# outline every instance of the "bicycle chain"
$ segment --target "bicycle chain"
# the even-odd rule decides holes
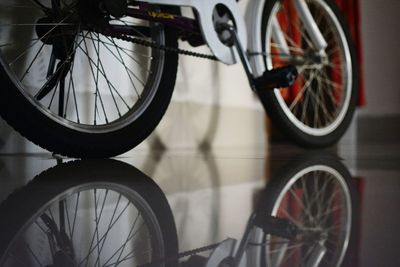
[[[216,61],[220,61],[214,55],[204,54],[178,48],[172,47],[167,46],[159,44],[153,41],[149,41],[125,35],[122,35],[110,33],[106,33],[105,35],[118,39],[134,43],[142,46],[149,47],[161,50],[168,52],[176,53],[182,55],[190,56],[200,58]]]
[[[156,266],[156,265],[161,263],[165,263],[179,259],[191,256],[196,255],[200,253],[216,249],[221,243],[216,243],[214,244],[213,244],[195,249],[182,252],[179,253],[175,256],[170,257],[162,259],[159,259],[147,264],[142,265],[139,267],[147,267]]]

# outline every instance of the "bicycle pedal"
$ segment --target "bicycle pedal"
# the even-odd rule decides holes
[[[298,75],[297,68],[291,65],[288,66],[277,68],[270,70],[265,71],[261,77],[254,79],[254,83],[258,91],[259,90],[263,90],[268,89],[270,90],[278,88],[284,88],[293,85]]]
[[[280,218],[265,214],[258,214],[256,218],[255,223],[259,228],[263,229],[264,233],[285,238],[290,240],[295,238],[296,237],[298,233],[298,229],[296,225],[295,225],[290,221],[289,220]]]

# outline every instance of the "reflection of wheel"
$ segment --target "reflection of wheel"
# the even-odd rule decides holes
[[[292,0],[266,1],[262,25],[263,50],[267,55],[265,62],[268,69],[290,64],[296,65],[299,71],[299,76],[294,85],[289,88],[271,91],[265,90],[260,92],[260,97],[268,113],[276,124],[290,137],[300,145],[308,147],[317,147],[330,145],[336,142],[343,135],[351,121],[356,104],[358,85],[358,75],[355,57],[355,49],[345,22],[336,5],[330,0],[307,0],[306,2],[328,45],[324,53],[318,52],[306,29]],[[282,39],[286,41],[287,47],[283,45]]]
[[[261,261],[263,266],[341,266],[344,260],[350,244],[353,240],[356,208],[354,198],[354,191],[351,185],[351,175],[341,162],[330,156],[317,155],[298,162],[287,169],[267,186],[262,205],[262,211],[282,219],[287,219],[296,225],[299,231],[295,239],[291,240],[271,235],[264,236],[265,247]]]
[[[0,113],[16,129],[33,142],[53,152],[76,157],[108,157],[127,151],[138,144],[151,133],[160,120],[168,105],[174,86],[177,68],[177,55],[173,53],[166,53],[158,49],[140,46],[126,40],[120,40],[120,36],[111,35],[108,31],[129,31],[129,35],[162,45],[177,47],[176,35],[170,30],[164,29],[161,25],[131,18],[117,19],[111,16],[106,16],[93,1],[62,0],[4,0],[0,7],[0,79],[2,86],[0,93]]]
[[[0,150],[5,145],[7,140],[10,133],[7,126],[5,124],[1,118],[0,119]]]
[[[138,266],[177,255],[177,235],[172,214],[165,196],[156,184],[138,170],[126,164],[114,161],[91,161],[67,163],[45,172],[23,189],[9,197],[0,207],[2,236],[0,243],[0,266]],[[166,266],[174,266],[177,264],[170,261]]]

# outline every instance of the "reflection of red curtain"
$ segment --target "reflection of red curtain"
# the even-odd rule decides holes
[[[336,0],[337,4],[345,15],[349,25],[357,48],[359,68],[359,105],[365,105],[366,99],[365,101],[364,81],[363,77],[362,50],[361,31],[361,27],[360,4],[360,0]]]

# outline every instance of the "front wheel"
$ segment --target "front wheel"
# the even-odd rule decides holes
[[[271,91],[263,90],[258,91],[261,100],[272,120],[287,136],[298,144],[305,147],[324,147],[336,143],[344,134],[350,123],[356,106],[358,86],[358,73],[356,63],[354,46],[344,19],[337,6],[330,0],[309,0],[305,1],[328,46],[322,53],[316,49],[311,37],[301,19],[293,0],[273,1],[266,1],[262,23],[262,44],[266,69],[270,69],[291,64],[298,68],[299,76],[295,83],[290,87]]]
[[[0,115],[19,132],[33,142],[46,149],[59,154],[78,158],[97,157],[111,157],[127,151],[140,143],[151,133],[161,119],[169,103],[175,83],[178,56],[155,48],[140,46],[123,37],[133,37],[162,46],[177,47],[176,33],[162,25],[130,17],[116,18],[108,14],[92,1],[68,0],[64,1],[56,0],[7,0],[0,2],[0,82],[2,86],[0,93]],[[139,8],[128,0],[130,8]],[[157,11],[159,7],[148,7]]]

